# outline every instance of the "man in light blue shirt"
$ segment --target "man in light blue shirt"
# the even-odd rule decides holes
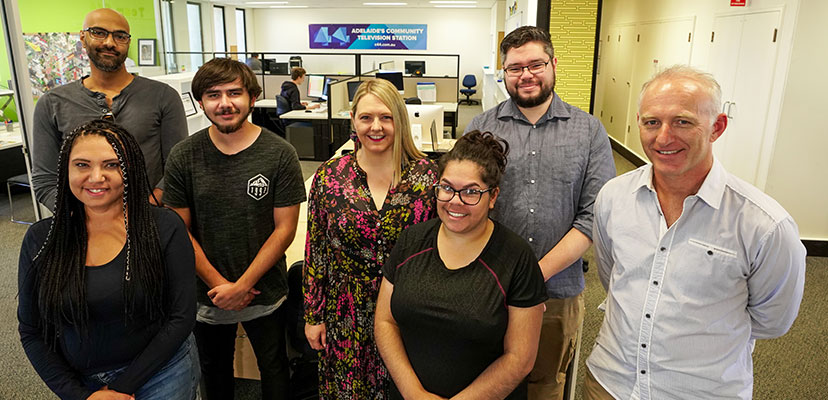
[[[728,173],[713,155],[712,144],[724,133],[728,120],[721,110],[721,89],[711,75],[680,65],[661,72],[643,86],[640,97],[638,121],[643,149],[652,163],[607,182],[595,202],[593,236],[599,275],[608,292],[604,321],[589,359],[584,395],[586,399],[626,399],[751,398],[753,384],[752,351],[756,339],[777,338],[788,331],[796,317],[803,293],[806,252],[793,219],[777,202],[754,187]]]

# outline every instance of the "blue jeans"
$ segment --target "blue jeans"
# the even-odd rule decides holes
[[[195,399],[200,375],[198,354],[194,336],[191,334],[185,341],[162,369],[154,375],[134,394],[136,399],[145,400],[163,400],[174,399],[179,400]],[[126,370],[127,366],[116,369],[86,376],[82,379],[88,388],[96,390],[108,385],[112,382]]]

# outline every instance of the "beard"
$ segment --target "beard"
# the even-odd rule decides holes
[[[518,87],[520,81],[516,82],[513,86],[505,85],[508,93],[515,104],[522,108],[531,108],[542,104],[549,99],[552,94],[553,93],[556,81],[556,76],[553,74],[551,85],[547,85],[542,81],[539,82],[541,89],[540,93],[532,97],[525,98],[519,96]]]
[[[97,48],[89,44],[85,43],[84,47],[86,48],[88,57],[89,57],[91,63],[98,69],[105,72],[113,72],[119,69],[124,64],[127,54],[117,51],[114,47],[98,46]],[[107,51],[115,53],[115,57],[107,57],[100,55],[99,51]]]
[[[250,107],[244,117],[240,119],[237,123],[231,124],[227,124],[223,125],[214,120],[206,113],[205,114],[207,117],[220,133],[227,134],[231,134],[239,130],[244,124],[248,117],[252,111],[252,107]],[[232,112],[223,112],[218,115],[231,114],[241,114],[241,110],[237,110]]]

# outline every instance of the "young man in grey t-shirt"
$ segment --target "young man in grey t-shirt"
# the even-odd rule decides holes
[[[193,79],[192,90],[212,125],[175,146],[169,158],[165,178],[168,185],[164,201],[181,216],[189,228],[196,257],[198,312],[195,330],[202,370],[202,395],[207,399],[233,399],[233,358],[237,323],[242,323],[253,347],[260,372],[263,399],[286,399],[289,373],[285,351],[284,326],[278,308],[287,296],[286,272],[284,252],[294,239],[300,205],[306,198],[298,157],[291,145],[273,133],[250,123],[247,118],[261,89],[249,67],[234,60],[217,58],[203,65]]]

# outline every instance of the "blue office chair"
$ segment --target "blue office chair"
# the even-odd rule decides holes
[[[290,111],[291,109],[289,102],[286,98],[280,95],[276,95],[277,107],[276,111],[275,116],[271,115],[270,119],[275,129],[275,133],[282,137],[286,137],[286,125],[280,118],[281,115]]]
[[[470,99],[470,96],[476,94],[476,89],[471,89],[477,85],[476,78],[474,74],[467,74],[463,79],[462,85],[467,89],[461,89],[460,93],[466,96],[466,99],[459,100],[458,104],[467,103],[468,105],[479,104],[477,100]]]

